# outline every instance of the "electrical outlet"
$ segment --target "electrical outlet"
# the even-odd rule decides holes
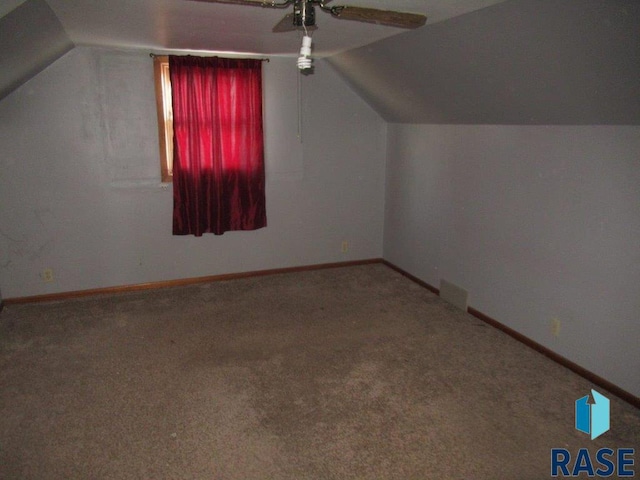
[[[553,336],[558,337],[560,334],[561,327],[561,323],[559,319],[555,318],[552,318],[551,323],[551,332]]]
[[[45,282],[53,282],[54,278],[53,270],[51,268],[47,268],[42,271],[41,276],[42,280]]]
[[[341,252],[343,253],[347,253],[349,249],[349,242],[347,241],[342,241],[341,248]]]

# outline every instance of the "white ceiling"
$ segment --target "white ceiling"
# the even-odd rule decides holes
[[[286,10],[208,3],[185,0],[46,0],[62,24],[71,40],[77,45],[98,45],[122,48],[144,48],[154,51],[201,51],[234,52],[279,55],[296,54],[299,50],[299,32],[272,34],[271,29],[292,7]],[[317,12],[317,24],[319,28],[314,34],[314,55],[325,56],[362,46],[406,31],[401,29],[336,19],[322,12]],[[429,17],[427,25],[505,1],[500,0],[346,0],[333,3],[425,14]],[[3,0],[0,10],[0,17],[20,4],[25,0]]]

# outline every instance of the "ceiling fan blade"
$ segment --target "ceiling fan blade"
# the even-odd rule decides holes
[[[406,13],[368,8],[345,6],[330,7],[330,13],[335,17],[340,19],[351,20],[401,28],[414,29],[422,26],[426,23],[427,17],[421,14]]]
[[[274,26],[272,30],[273,33],[281,33],[299,30],[304,32],[304,27],[300,26],[296,26],[294,23],[294,14],[292,13],[286,15],[283,19]],[[317,30],[318,26],[313,25],[305,27],[307,31],[312,31]]]
[[[215,3],[230,4],[250,6],[267,7],[275,7],[274,2],[270,1],[260,0],[189,0],[192,1],[196,1],[208,3]],[[286,5],[282,5],[281,7],[288,6],[288,2]]]

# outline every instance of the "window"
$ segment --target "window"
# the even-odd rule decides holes
[[[169,71],[169,61],[168,56],[154,56],[154,68],[156,99],[158,118],[161,179],[163,183],[171,182],[173,177],[173,118],[171,94],[171,85]]]
[[[214,57],[167,56],[154,58],[162,180],[173,183],[173,235],[200,235],[207,233],[220,235],[227,231],[255,230],[266,226],[264,151],[262,116],[262,61],[253,59],[234,59]]]

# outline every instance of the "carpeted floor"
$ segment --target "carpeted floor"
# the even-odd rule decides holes
[[[594,387],[585,380],[480,321],[457,310],[382,264],[270,276],[53,303],[8,306],[0,316],[0,478],[5,479],[512,479],[550,479],[550,449],[558,446],[570,450],[640,446],[640,411],[595,387],[611,399],[611,430],[594,441],[574,428],[574,401]]]

